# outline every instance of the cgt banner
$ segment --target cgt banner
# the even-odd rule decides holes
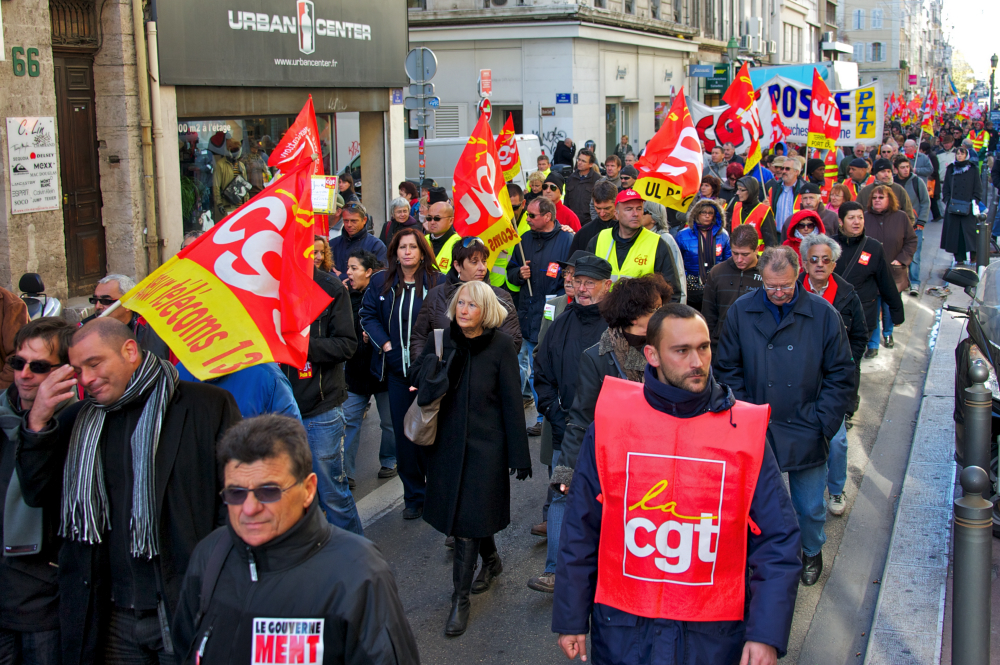
[[[758,91],[757,105],[764,133],[761,143],[768,148],[771,134],[772,100],[776,100],[775,109],[790,132],[787,142],[804,145],[807,141],[811,101],[811,86],[777,76],[767,81]],[[840,146],[852,146],[860,141],[870,143],[881,141],[884,116],[882,84],[877,81],[854,89],[830,91],[840,111],[841,119],[840,137],[835,143]],[[738,153],[748,150],[752,142],[750,132],[741,125],[736,112],[727,105],[710,107],[690,99],[688,105],[699,136],[709,150],[716,144],[733,142]]]

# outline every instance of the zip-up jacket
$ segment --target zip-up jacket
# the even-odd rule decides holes
[[[355,236],[348,236],[345,232],[329,241],[335,269],[341,273],[346,273],[349,256],[353,252],[360,250],[368,251],[375,255],[378,261],[384,265],[386,261],[386,246],[380,239],[369,233],[366,228],[362,228]]]
[[[753,267],[743,271],[738,269],[733,259],[729,259],[714,266],[710,272],[704,290],[702,311],[709,329],[713,350],[717,347],[726,315],[731,305],[742,295],[763,286],[757,263]]]
[[[357,347],[349,296],[346,288],[341,281],[334,276],[314,269],[314,280],[334,300],[311,325],[306,368],[296,368],[284,364],[280,367],[288,378],[303,418],[309,418],[326,412],[342,404],[346,399],[347,388],[343,368],[344,362],[351,358]]]
[[[525,234],[522,238],[523,255],[531,267],[530,283],[531,291],[526,286],[529,280],[522,279],[519,268],[523,265],[521,251],[515,252],[508,266],[508,280],[515,285],[521,287],[518,306],[518,313],[523,339],[533,343],[537,342],[547,296],[558,296],[564,294],[562,269],[558,262],[566,261],[574,235],[563,231],[557,225],[553,230],[545,233],[534,231]]]
[[[896,178],[895,183],[902,186],[909,198],[916,217],[915,225],[922,227],[930,221],[930,197],[928,193],[927,187],[923,179],[912,173],[906,180]]]
[[[315,501],[302,518],[285,533],[259,547],[248,546],[229,525],[215,530],[195,548],[184,581],[173,627],[178,663],[242,664],[260,662],[377,663],[381,665],[418,665],[418,649],[405,615],[391,570],[373,542],[328,524]],[[211,573],[211,557],[226,556],[213,585],[205,613],[199,617],[204,576]]]

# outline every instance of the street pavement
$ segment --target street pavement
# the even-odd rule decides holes
[[[827,516],[824,575],[814,587],[800,588],[787,656],[782,663],[861,663],[866,650],[901,485],[907,462],[929,358],[928,340],[941,300],[932,296],[904,297],[906,323],[894,331],[895,349],[881,349],[878,358],[864,361],[860,408],[849,433],[847,509],[841,517]],[[565,663],[551,629],[551,596],[527,589],[526,581],[544,570],[547,541],[529,534],[530,526],[540,521],[546,486],[546,468],[538,462],[538,438],[530,439],[535,477],[522,482],[511,479],[511,525],[495,537],[505,570],[496,585],[483,595],[473,596],[469,630],[460,638],[445,638],[444,627],[450,608],[452,559],[443,536],[421,520],[403,521],[399,480],[377,481],[378,415],[373,405],[365,421],[358,458],[355,496],[366,525],[364,534],[379,546],[394,572],[404,606],[417,640],[423,662],[445,665],[471,663]],[[941,264],[935,266],[941,224],[931,224],[925,230],[923,285],[940,284]],[[526,411],[526,423],[534,420],[534,411]]]

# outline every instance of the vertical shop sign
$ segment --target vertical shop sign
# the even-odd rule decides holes
[[[18,214],[59,209],[57,150],[55,140],[55,122],[53,117],[7,117],[8,166],[11,189],[11,214]]]

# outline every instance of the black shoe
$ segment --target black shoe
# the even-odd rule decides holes
[[[870,359],[875,358],[878,354],[878,348],[870,348],[865,351],[863,358],[866,359]]]
[[[423,508],[422,506],[414,508],[405,508],[402,514],[403,519],[408,520],[413,520],[422,517]]]
[[[452,609],[446,624],[445,634],[450,637],[461,636],[466,630],[468,623],[471,606],[469,597],[478,558],[479,541],[474,539],[456,538],[453,566],[453,578],[454,590],[452,598]]]
[[[455,546],[455,537],[453,536],[447,536],[445,542],[445,547],[453,550]]]
[[[503,567],[498,553],[494,553],[489,560],[484,560],[481,568],[471,587],[471,593],[475,594],[479,594],[488,590],[497,579],[502,572]]]
[[[356,483],[355,479],[352,478],[348,478],[348,481],[349,489],[352,490],[356,489]]]
[[[376,476],[380,479],[386,479],[394,477],[398,475],[397,467],[386,467],[382,466]]]
[[[803,555],[804,562],[800,580],[803,586],[812,586],[818,581],[823,569],[822,553],[821,552],[814,556]]]
[[[853,427],[853,423],[851,414],[847,414],[846,416],[845,414],[845,429],[849,430]]]
[[[890,349],[894,347],[894,340],[891,334],[883,337],[883,346]]]
[[[542,423],[537,423],[527,428],[527,432],[528,436],[532,437],[536,437],[541,436],[542,430]]]

